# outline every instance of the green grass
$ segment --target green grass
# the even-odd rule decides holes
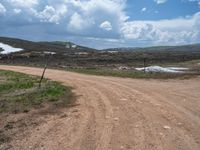
[[[185,74],[165,73],[145,73],[141,71],[135,71],[119,70],[106,69],[100,68],[78,68],[76,69],[71,69],[67,70],[70,71],[80,73],[93,75],[106,76],[120,77],[127,78],[133,78],[156,79],[166,79],[184,77],[189,76]]]
[[[39,77],[27,75],[20,73],[10,71],[6,71],[0,70],[0,113],[7,112],[20,112],[27,111],[32,108],[40,106],[44,103],[60,103],[64,106],[68,105],[74,98],[72,91],[73,90],[69,87],[64,86],[57,82],[52,81],[45,79],[43,80],[41,88],[38,88],[38,82],[40,78]]]

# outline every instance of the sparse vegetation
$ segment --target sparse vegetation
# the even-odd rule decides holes
[[[56,69],[65,69],[76,72],[96,75],[113,76],[119,77],[140,78],[153,78],[164,79],[182,77],[187,77],[193,75],[199,74],[200,70],[199,60],[200,58],[200,44],[177,46],[162,46],[142,48],[118,48],[101,50],[97,50],[85,47],[79,46],[75,49],[68,47],[67,44],[73,45],[73,43],[59,41],[51,42],[34,42],[23,40],[11,38],[0,37],[0,42],[8,44],[15,47],[19,47],[24,49],[24,51],[8,54],[10,55],[0,55],[0,64],[13,65],[43,67],[47,57],[45,52],[54,52],[55,54],[49,57],[48,67]],[[120,71],[119,67],[124,66],[128,68],[139,68],[144,66],[144,60],[146,60],[146,66],[155,66],[184,67],[189,68],[191,74],[180,74],[158,73],[145,73],[138,71],[126,69]],[[6,86],[2,87],[3,89],[10,88],[8,83]],[[28,85],[16,85],[19,86],[32,86],[30,82]],[[1,86],[0,89],[1,92]]]
[[[145,48],[122,48],[101,50],[97,50],[85,47],[79,46],[75,49],[67,47],[67,43],[73,45],[73,43],[59,41],[51,42],[34,42],[23,40],[11,38],[0,37],[0,42],[16,47],[24,49],[25,50],[7,55],[0,55],[0,63],[2,64],[38,66],[43,66],[45,59],[45,52],[51,52],[55,53],[50,59],[48,66],[56,68],[83,67],[106,67],[110,68],[118,66],[131,66],[138,67],[143,66],[144,58],[145,58],[149,66],[153,65],[157,65],[161,66],[167,64],[173,63],[175,64],[200,59],[200,45],[196,44],[197,45],[170,46],[149,47]]]
[[[13,112],[15,113],[20,112],[24,112],[29,111],[29,109],[33,107],[37,107],[46,102],[59,103],[61,103],[65,105],[65,106],[70,103],[73,99],[73,93],[71,92],[71,88],[69,87],[64,86],[57,82],[52,81],[45,79],[43,81],[42,86],[39,90],[38,85],[39,78],[35,76],[26,75],[21,73],[18,73],[10,71],[6,71],[0,70],[0,113],[5,112]]]
[[[93,75],[110,76],[118,77],[129,78],[137,78],[154,79],[162,79],[179,78],[188,78],[197,74],[183,74],[177,73],[179,74],[171,73],[145,73],[141,71],[131,71],[125,70],[127,71],[117,70],[108,69],[96,68],[80,68],[78,69],[69,69],[69,71],[73,71],[74,72],[88,74]]]

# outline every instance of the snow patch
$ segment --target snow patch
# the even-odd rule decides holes
[[[174,67],[166,67],[154,66],[151,66],[144,68],[145,67],[141,68],[135,68],[136,70],[141,71],[145,70],[147,72],[160,72],[175,73],[182,73],[187,70],[188,70],[188,68]]]
[[[177,71],[181,71],[188,70],[188,68],[178,67],[167,67],[167,69],[176,70]]]
[[[77,45],[72,45],[72,48],[75,49],[77,48]]]
[[[0,48],[1,48],[4,50],[0,52],[0,54],[7,54],[20,51],[24,50],[21,48],[15,48],[7,44],[1,43],[0,44]]]
[[[125,66],[121,66],[117,69],[122,70],[129,70],[130,68]]]
[[[55,52],[44,51],[44,54],[55,55],[57,53]]]

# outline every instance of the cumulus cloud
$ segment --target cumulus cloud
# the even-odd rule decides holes
[[[151,43],[158,44],[178,44],[187,43],[198,42],[200,39],[200,29],[198,29],[198,28],[200,24],[200,12],[199,12],[194,15],[189,17],[173,19],[169,20],[149,21],[138,21],[126,22],[122,28],[121,30],[123,38],[127,40],[132,40],[139,41],[137,40],[146,41],[150,41]]]
[[[66,6],[63,5],[58,8],[60,9],[56,9],[52,6],[46,5],[44,9],[43,10],[43,11],[38,12],[34,9],[32,9],[32,12],[36,18],[39,18],[41,22],[47,22],[52,23],[59,24],[59,22],[62,16],[63,16],[67,13],[67,9]]]
[[[90,36],[94,35],[96,37],[113,38],[120,37],[119,29],[120,29],[122,25],[128,18],[124,10],[126,4],[126,0],[56,0],[58,1],[52,0],[45,0],[41,1],[37,0],[4,0],[4,4],[9,7],[8,15],[5,19],[13,28],[17,25],[23,24],[27,26],[33,24],[39,28],[46,30],[51,33],[53,30],[49,28],[53,27],[55,31],[59,31],[61,33],[74,36],[78,34],[82,36]],[[104,31],[99,27],[105,20],[109,22],[112,26],[111,28],[108,23]],[[13,13],[15,16],[17,13],[19,18],[13,18]],[[109,30],[111,31],[112,27],[112,32],[106,32]],[[48,25],[46,24],[51,23]]]
[[[104,21],[104,22],[100,24],[100,28],[105,29],[103,30],[111,31],[112,30],[112,26],[110,22],[108,21]]]
[[[138,43],[147,44],[173,44],[198,42],[200,39],[200,16],[200,12],[193,15],[194,16],[189,16],[167,20],[147,21],[148,20],[135,21],[130,19],[126,12],[126,4],[127,0],[54,0],[5,0],[0,3],[0,13],[1,17],[0,23],[0,27],[5,29],[0,31],[0,34],[14,33],[20,36],[22,32],[25,35],[32,35],[32,38],[41,38],[54,39],[58,40],[61,36],[64,39],[72,40],[77,43],[80,41],[89,43],[88,41],[90,40],[96,43],[101,43],[99,42],[110,44],[117,46],[117,42],[121,46],[127,45],[128,46],[136,45]],[[161,4],[167,2],[167,0],[154,0],[157,4]],[[145,7],[141,9],[142,13],[148,9]],[[188,0],[191,1],[200,1],[198,0]],[[1,15],[6,13],[8,15]]]
[[[162,4],[168,1],[166,0],[153,0],[158,4]]]
[[[13,9],[14,13],[16,14],[20,14],[22,10],[20,9]]]
[[[38,4],[39,3],[38,0],[7,0],[8,2],[14,6],[19,7],[29,7],[29,8],[33,6]]]
[[[6,8],[0,3],[0,15],[5,13],[6,12]]]
[[[121,31],[122,31],[122,35],[123,35],[125,39],[130,40],[149,40],[156,39],[158,36],[158,30],[151,24],[143,22],[138,22],[135,21],[131,22],[126,22],[122,28]]]
[[[110,24],[114,24],[113,23],[117,26],[115,28],[129,18],[126,16],[124,10],[123,12],[125,5],[125,0],[90,0],[88,1],[70,1],[66,2],[71,4],[69,5],[75,10],[78,12],[80,12],[85,21],[88,22],[88,20],[92,20],[94,21],[89,21],[93,24],[90,26],[94,25],[98,26],[98,25],[106,20],[109,20]]]
[[[81,30],[89,26],[90,25],[90,21],[83,19],[85,18],[76,12],[71,16],[68,26],[68,30]]]

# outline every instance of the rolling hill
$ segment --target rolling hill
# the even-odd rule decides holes
[[[14,38],[0,37],[0,43],[2,43],[7,44],[13,47],[20,48],[24,49],[26,52],[44,52],[46,51],[51,52],[55,52],[60,54],[69,53],[73,51],[79,52],[88,51],[94,51],[94,49],[81,46],[75,44],[70,42],[62,42],[58,41],[48,42],[36,42],[19,39]]]
[[[19,39],[14,38],[0,37],[0,43],[4,43],[16,48],[20,48],[24,50],[13,53],[7,54],[1,54],[0,59],[0,64],[16,64],[25,65],[40,66],[45,64],[47,54],[52,54],[50,63],[48,64],[54,67],[62,68],[75,67],[90,67],[88,68],[104,67],[115,68],[115,67],[124,65],[127,66],[142,66],[145,58],[149,65],[162,64],[176,63],[194,60],[200,59],[200,44],[191,45],[175,46],[164,46],[137,48],[116,48],[112,49],[98,50],[91,48],[80,46],[70,42],[57,41],[49,42],[36,42]]]

